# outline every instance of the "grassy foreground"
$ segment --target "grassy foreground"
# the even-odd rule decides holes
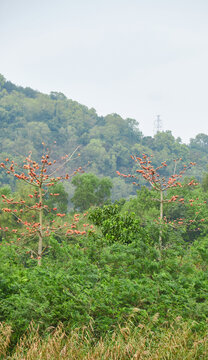
[[[68,359],[85,360],[109,360],[146,359],[153,360],[164,359],[184,360],[201,359],[205,360],[208,359],[208,333],[200,334],[194,331],[192,325],[182,321],[179,317],[175,322],[168,326],[164,324],[159,330],[155,331],[151,328],[142,324],[135,326],[130,322],[124,327],[119,328],[109,336],[98,340],[94,337],[93,328],[84,327],[81,329],[76,329],[67,334],[61,324],[55,329],[48,329],[48,336],[43,338],[40,334],[37,327],[32,324],[25,335],[21,339],[11,353],[9,350],[12,330],[10,326],[0,322],[0,359],[23,360],[70,360]],[[157,313],[155,316],[155,322],[157,322]]]

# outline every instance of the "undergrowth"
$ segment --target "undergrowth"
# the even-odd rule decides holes
[[[166,360],[187,360],[202,359],[204,360],[208,358],[208,333],[199,333],[194,331],[194,323],[185,322],[179,317],[170,325],[165,324],[153,330],[152,325],[157,323],[159,314],[156,314],[152,319],[151,326],[142,324],[135,326],[131,320],[127,322],[125,326],[116,328],[114,332],[98,339],[95,336],[92,326],[74,329],[67,333],[62,324],[55,328],[49,328],[46,332],[44,337],[40,335],[38,328],[33,322],[28,329],[11,352],[10,347],[10,339],[12,331],[11,327],[4,323],[0,323],[0,359],[21,360],[67,360],[71,359],[76,360],[109,360],[146,359],[157,360],[161,359]]]

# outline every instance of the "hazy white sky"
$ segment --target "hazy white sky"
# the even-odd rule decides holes
[[[94,107],[99,115],[105,115],[109,113],[118,113],[124,118],[131,117],[137,120],[144,135],[153,135],[154,123],[157,114],[160,114],[163,121],[163,130],[171,130],[174,136],[179,136],[186,142],[199,133],[208,133],[208,0],[0,0],[0,72],[9,80],[18,85],[31,87],[42,92],[61,91],[68,97],[90,107]]]

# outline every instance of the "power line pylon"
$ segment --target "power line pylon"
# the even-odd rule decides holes
[[[163,127],[162,121],[159,114],[158,116],[157,114],[156,119],[154,122],[154,134],[158,134],[157,133],[162,131]]]

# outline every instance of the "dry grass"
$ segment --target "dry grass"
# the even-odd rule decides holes
[[[191,330],[190,326],[186,323],[182,322],[178,319],[176,322],[167,328],[159,329],[162,331],[153,332],[148,326],[140,325],[136,327],[130,323],[125,327],[121,327],[109,337],[104,338],[96,341],[93,335],[93,331],[90,327],[74,330],[67,336],[62,325],[58,326],[54,331],[49,334],[47,338],[42,338],[39,334],[38,330],[31,326],[27,333],[20,341],[15,348],[12,355],[7,354],[11,332],[11,328],[4,324],[0,324],[0,351],[1,359],[20,360],[96,360],[125,360],[129,359],[152,360],[187,360],[200,359],[204,360],[208,359],[208,335],[200,336]]]
[[[7,351],[10,344],[10,340],[12,331],[10,326],[3,323],[0,323],[0,355],[2,359],[6,358]]]

